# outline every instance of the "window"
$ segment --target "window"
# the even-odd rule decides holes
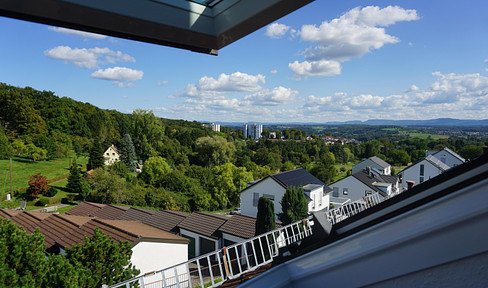
[[[348,195],[348,188],[343,188],[343,195]]]
[[[420,176],[424,176],[424,166],[422,163],[420,166]]]
[[[111,155],[109,154],[111,153],[106,153],[107,156]]]
[[[115,153],[112,153],[113,156],[115,156]]]
[[[420,182],[419,180],[420,183],[424,182],[424,178],[422,175],[420,178]]]
[[[333,197],[339,197],[339,188],[337,187],[333,187]]]
[[[276,200],[275,199],[275,195],[267,194],[263,194],[263,197],[267,198],[272,201]],[[255,194],[257,194],[256,192]]]
[[[258,206],[259,197],[259,193],[253,193],[253,206],[256,207]]]

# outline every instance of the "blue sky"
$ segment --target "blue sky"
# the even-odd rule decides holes
[[[57,96],[65,96],[103,108],[129,113],[135,109],[151,110],[158,116],[166,118],[216,122],[321,122],[378,119],[427,119],[448,117],[464,119],[488,119],[488,2],[484,0],[468,1],[330,1],[318,0],[220,50],[217,57],[161,46],[99,35],[80,33],[60,28],[0,17],[0,82],[22,87],[29,86],[36,89],[53,91]]]

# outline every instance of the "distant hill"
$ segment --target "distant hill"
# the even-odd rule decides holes
[[[259,124],[268,125],[303,125],[301,126],[310,125],[360,125],[383,126],[387,125],[400,126],[469,126],[488,126],[488,119],[479,120],[465,119],[443,118],[437,118],[439,119],[419,120],[398,120],[376,119],[372,119],[364,121],[356,120],[350,121],[317,123],[319,122],[307,123],[292,122],[282,123],[273,123],[259,122]],[[243,123],[239,122],[214,122],[224,126],[231,127],[242,127]],[[255,123],[255,121],[251,121],[247,123]]]

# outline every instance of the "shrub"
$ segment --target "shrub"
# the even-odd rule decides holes
[[[78,195],[76,194],[68,194],[67,196],[61,199],[61,203],[65,204],[69,204],[73,202],[74,201],[76,196]]]
[[[49,199],[47,198],[42,198],[38,200],[35,204],[35,206],[39,206],[43,207],[47,205],[48,203],[49,205]]]
[[[50,187],[44,194],[44,196],[48,197],[52,197],[56,195],[58,192],[58,190],[56,188],[52,187]]]

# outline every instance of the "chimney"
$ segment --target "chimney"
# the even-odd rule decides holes
[[[408,187],[407,190],[409,190],[414,186],[415,182],[416,181],[406,181]]]

